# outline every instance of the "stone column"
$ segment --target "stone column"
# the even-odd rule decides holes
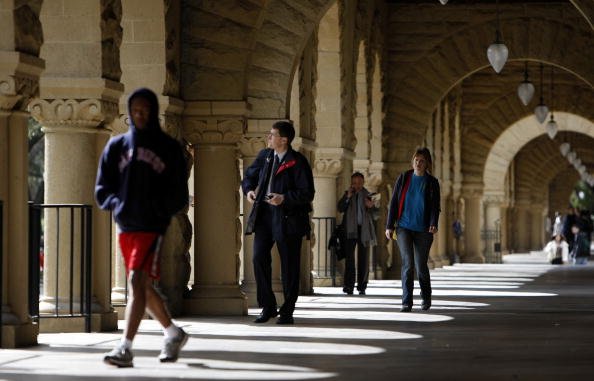
[[[0,347],[11,348],[37,344],[38,325],[32,322],[29,316],[28,289],[27,283],[29,266],[28,255],[28,137],[27,133],[29,115],[25,110],[30,98],[37,95],[39,76],[44,67],[44,61],[35,56],[18,52],[0,51],[0,198],[3,202],[3,232],[2,295],[0,295],[0,304],[2,316],[2,340]],[[0,42],[4,39],[0,36]]]
[[[531,204],[527,201],[518,201],[515,208],[516,212],[515,225],[516,227],[515,246],[518,252],[528,252],[530,248],[531,240],[531,230],[530,226],[531,222],[530,213]]]
[[[183,134],[186,140],[195,144],[195,196],[196,200],[195,215],[195,235],[194,282],[189,298],[185,300],[184,312],[188,314],[225,315],[247,315],[247,298],[241,291],[239,285],[239,254],[242,230],[239,218],[239,190],[238,152],[237,145],[243,134],[245,126],[245,117],[248,108],[246,102],[187,102],[184,113]]]
[[[465,200],[465,233],[463,237],[464,238],[465,252],[460,258],[461,262],[466,263],[484,263],[485,259],[483,255],[482,243],[481,239],[482,219],[481,193],[477,190],[468,187],[463,190],[463,196]]]
[[[252,260],[253,256],[253,247],[254,235],[243,235],[243,257],[241,262],[243,269],[243,279],[241,285],[241,289],[246,295],[248,299],[248,305],[251,307],[258,307],[257,298],[257,290]],[[244,170],[252,164],[259,152],[267,146],[267,141],[264,131],[249,133],[241,139],[238,145],[243,159],[243,166]],[[282,286],[280,286],[280,273],[279,266],[273,266],[273,289],[278,300],[282,300]],[[243,234],[252,208],[252,204],[248,202],[246,198],[242,196],[243,208],[243,222],[241,234]],[[258,124],[255,122],[248,125],[248,129],[253,130],[257,130]],[[277,256],[273,254],[273,263],[278,261]]]
[[[77,79],[70,80],[47,78],[41,81],[46,85],[41,94],[47,99],[37,99],[30,104],[31,114],[42,124],[45,135],[45,204],[85,204],[95,206],[94,189],[98,158],[109,136],[110,131],[101,127],[110,123],[117,114],[117,102],[122,90],[121,84],[109,80]],[[46,252],[43,285],[43,292],[40,303],[40,313],[69,313],[68,303],[70,290],[69,277],[61,274],[70,274],[70,229],[72,224],[77,229],[80,222],[80,213],[75,213],[73,222],[65,209],[58,219],[54,211],[46,211],[44,238]],[[110,305],[110,275],[109,214],[93,207],[93,244],[92,275],[93,315],[92,330],[110,330],[117,328],[117,317]],[[82,238],[75,229],[74,244],[74,286],[72,292],[75,301],[79,300],[80,256],[79,246]],[[69,320],[56,320],[44,319],[42,329],[51,331],[82,330],[82,326]],[[77,94],[80,98],[49,98],[55,96],[70,94],[77,86],[87,89]],[[58,228],[60,232],[60,241],[56,241]]]
[[[314,285],[319,286],[327,286],[331,285],[331,278],[323,275],[332,262],[332,259],[328,257],[327,243],[330,238],[328,234],[331,233],[327,228],[326,223],[330,222],[325,218],[337,216],[337,176],[342,172],[343,164],[339,157],[327,157],[319,151],[317,157],[312,166],[314,177],[314,184],[316,191],[313,203],[314,214],[313,234],[316,244],[313,254],[313,271],[316,275],[314,279]],[[317,268],[320,262],[326,268]]]
[[[544,217],[542,211],[546,207],[542,204],[534,201],[531,204],[530,215],[530,219],[531,235],[529,250],[541,250],[544,246],[543,241],[542,243],[544,232]]]
[[[495,258],[495,243],[501,244],[500,240],[502,215],[501,212],[501,207],[503,203],[503,195],[488,193],[483,197],[484,215],[484,220],[483,225],[486,233],[485,240],[486,244],[484,252],[485,258],[491,263]],[[499,235],[495,234],[499,232]]]
[[[370,279],[384,279],[386,271],[386,261],[387,257],[385,249],[386,245],[385,230],[386,215],[381,208],[382,203],[383,201],[381,189],[384,166],[383,162],[378,161],[376,162],[372,162],[369,168],[369,174],[365,182],[367,189],[371,192],[375,192],[379,194],[374,198],[378,201],[376,205],[380,208],[378,218],[375,222],[377,244],[374,248],[370,249]]]

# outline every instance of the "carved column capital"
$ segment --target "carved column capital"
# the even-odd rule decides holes
[[[72,128],[73,129],[94,129],[98,127],[103,123],[110,123],[118,114],[118,107],[116,102],[99,99],[87,99],[83,100],[73,99],[60,99],[48,100],[39,98],[32,101],[29,105],[29,110],[32,116],[42,124],[45,128],[54,129]]]
[[[239,119],[198,118],[185,117],[183,124],[183,137],[188,141],[195,144],[209,144],[213,145],[220,144],[225,144],[229,145],[236,144],[242,138],[245,124],[243,120]]]
[[[366,186],[371,190],[375,191],[379,188],[382,183],[383,179],[383,175],[385,167],[383,162],[374,162],[370,164],[368,171],[368,176],[366,179]]]
[[[17,52],[0,52],[0,111],[9,111],[16,110],[25,111],[29,101],[39,93],[39,76],[44,67],[44,61],[37,57]]]
[[[262,136],[243,136],[238,143],[238,147],[242,156],[247,157],[253,157],[257,156],[258,152],[267,147],[267,139]]]
[[[195,144],[222,145],[232,145],[237,144],[243,135],[246,129],[246,117],[249,111],[249,104],[245,102],[234,102],[194,101],[192,102],[186,102],[183,117],[183,130],[182,135],[188,141]]]
[[[342,170],[343,165],[341,159],[331,158],[318,158],[320,159],[315,159],[313,167],[313,171],[315,176],[326,177],[336,177]]]

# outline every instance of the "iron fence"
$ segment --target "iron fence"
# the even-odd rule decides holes
[[[38,321],[43,318],[62,318],[85,317],[85,332],[91,332],[91,284],[92,234],[92,206],[82,204],[37,204],[29,203],[29,308],[31,317]],[[44,311],[40,313],[40,296],[43,289],[44,301],[54,304],[53,312]],[[64,234],[62,227],[67,230]],[[51,262],[51,266],[45,265]],[[41,276],[43,272],[43,282]]]
[[[2,311],[1,311],[3,304],[4,299],[3,298],[3,202],[4,201],[0,200],[0,349],[2,346],[2,336],[3,324]]]
[[[336,286],[336,253],[334,253],[334,248],[328,248],[328,242],[336,226],[336,218],[332,217],[313,217],[312,220],[315,227],[315,232],[314,265],[313,267],[314,277],[318,279],[326,279],[330,280],[333,287]]]
[[[481,238],[485,244],[485,249],[484,254],[486,263],[502,263],[501,242],[501,235],[500,231],[497,227],[496,229],[487,229],[481,230]]]

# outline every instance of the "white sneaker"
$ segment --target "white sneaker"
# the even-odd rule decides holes
[[[125,348],[119,345],[112,350],[104,355],[104,362],[107,364],[116,366],[121,367],[133,367],[133,356],[130,350]]]
[[[179,333],[176,337],[170,338],[166,338],[164,341],[164,345],[162,350],[158,357],[161,362],[173,362],[177,361],[179,354],[181,350],[188,340],[189,336],[183,329],[179,328]]]

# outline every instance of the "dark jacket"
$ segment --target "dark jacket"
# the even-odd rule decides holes
[[[397,225],[403,210],[406,193],[412,175],[414,171],[411,169],[401,174],[397,179],[394,188],[388,211],[388,216],[386,225],[386,229],[394,229]],[[440,189],[438,180],[430,174],[426,172],[427,180],[427,185],[425,189],[425,208],[424,223],[427,230],[431,226],[438,228],[438,222],[440,210]]]
[[[312,209],[311,204],[315,192],[312,171],[307,159],[300,153],[289,147],[278,168],[271,192],[285,195],[282,205],[276,206],[271,206],[273,213],[273,236],[275,240],[281,240],[285,235],[298,236],[310,235],[309,213]],[[242,185],[244,195],[253,190],[256,191],[256,200],[250,216],[246,230],[246,234],[251,234],[261,212],[260,206],[266,207],[264,199],[268,182],[268,178],[274,158],[274,150],[268,148],[261,151],[254,162],[246,169]]]
[[[590,257],[590,242],[588,238],[589,236],[588,234],[580,231],[577,235],[574,236],[574,240],[570,254],[573,257]]]
[[[188,204],[188,194],[186,164],[181,145],[174,139],[160,129],[158,117],[158,100],[154,93],[147,89],[140,89],[131,96],[138,94],[150,102],[151,108],[148,125],[143,130],[137,130],[131,119],[129,132],[111,138],[104,149],[100,160],[95,189],[95,197],[100,208],[112,211],[115,220],[121,231],[140,231],[164,233],[172,216]],[[130,112],[130,100],[128,106]]]

